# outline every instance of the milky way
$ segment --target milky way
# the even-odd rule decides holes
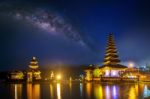
[[[49,7],[48,8],[39,6],[34,6],[22,5],[14,3],[2,3],[4,4],[0,4],[0,17],[2,21],[1,22],[0,27],[2,35],[3,36],[0,43],[1,45],[4,44],[3,48],[2,48],[0,53],[2,57],[0,57],[3,62],[0,63],[0,65],[6,65],[11,68],[15,68],[11,65],[18,67],[19,64],[23,64],[24,66],[25,67],[28,59],[33,56],[36,56],[44,66],[49,66],[49,64],[51,64],[59,62],[66,64],[87,64],[92,62],[95,63],[95,57],[99,56],[92,50],[90,50],[94,48],[90,46],[89,39],[92,41],[89,36],[87,39],[89,40],[86,40],[86,35],[82,32],[81,27],[78,27],[72,19],[62,12],[56,9]],[[9,63],[6,63],[5,60],[9,60]],[[6,51],[7,55],[3,53],[5,53]]]
[[[80,31],[73,27],[73,25],[66,20],[68,19],[66,19],[61,15],[56,12],[48,10],[41,8],[35,8],[31,7],[25,8],[21,7],[20,9],[20,7],[16,8],[12,6],[14,5],[9,6],[1,5],[1,9],[3,8],[5,13],[2,14],[9,16],[7,17],[15,18],[13,19],[17,20],[32,24],[33,26],[38,28],[39,29],[43,30],[51,34],[51,35],[58,36],[64,36],[77,42],[82,45],[85,45],[85,43],[82,38],[80,34],[81,34]],[[6,14],[6,9],[11,9],[7,11],[7,13]]]

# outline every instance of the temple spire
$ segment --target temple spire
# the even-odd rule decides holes
[[[35,58],[37,57],[32,57],[32,59],[29,65],[29,68],[33,70],[38,69],[39,68],[37,59]]]
[[[36,81],[41,80],[41,70],[40,72],[38,62],[36,58],[37,57],[32,57],[31,61],[29,65],[29,70],[27,72],[27,82],[32,82]]]
[[[116,47],[116,46],[113,35],[111,32],[109,35],[107,44],[106,49],[104,60],[103,65],[106,66],[117,65],[121,62],[120,61]]]

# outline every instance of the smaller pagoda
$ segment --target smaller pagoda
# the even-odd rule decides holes
[[[100,70],[102,70],[104,75],[102,76],[107,77],[117,77],[121,76],[121,74],[127,67],[123,65],[120,64],[120,61],[116,47],[114,39],[112,32],[111,35],[110,33],[108,39],[108,43],[107,45],[104,59],[103,64],[100,68]]]
[[[41,80],[41,70],[40,72],[38,62],[36,58],[37,57],[33,57],[31,60],[30,65],[29,63],[29,68],[27,72],[27,82],[30,82],[37,81]]]
[[[92,81],[93,79],[93,74],[94,66],[92,64],[90,65],[84,69],[85,75],[85,80],[88,81]]]

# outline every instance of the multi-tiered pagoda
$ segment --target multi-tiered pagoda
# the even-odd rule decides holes
[[[106,46],[105,58],[104,56],[103,66],[102,66],[99,68],[103,71],[104,75],[104,76],[109,77],[119,77],[121,72],[125,70],[127,67],[120,64],[120,61],[116,47],[114,39],[112,32],[110,35],[109,33],[107,48]]]
[[[33,57],[29,65],[29,70],[27,72],[27,81],[30,82],[36,81],[41,79],[41,73],[39,69],[38,61],[37,61],[36,57]]]
[[[88,67],[84,70],[85,72],[85,80],[88,81],[96,80],[100,80],[101,77],[120,77],[122,74],[127,68],[127,67],[120,64],[120,61],[117,50],[114,39],[112,32],[111,34],[109,34],[108,38],[108,42],[106,48],[105,56],[104,58],[103,65],[99,67],[95,66],[97,67],[90,66]]]

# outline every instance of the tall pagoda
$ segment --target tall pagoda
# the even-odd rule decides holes
[[[109,33],[108,42],[106,47],[105,58],[104,56],[103,66],[102,66],[99,68],[103,71],[104,75],[104,76],[109,77],[119,77],[121,72],[125,70],[127,67],[120,64],[120,60],[118,54],[116,46],[112,32],[110,35]]]
[[[29,65],[29,68],[27,72],[27,81],[30,82],[36,81],[41,79],[41,73],[39,69],[38,61],[37,61],[36,57],[32,57],[31,61]]]

